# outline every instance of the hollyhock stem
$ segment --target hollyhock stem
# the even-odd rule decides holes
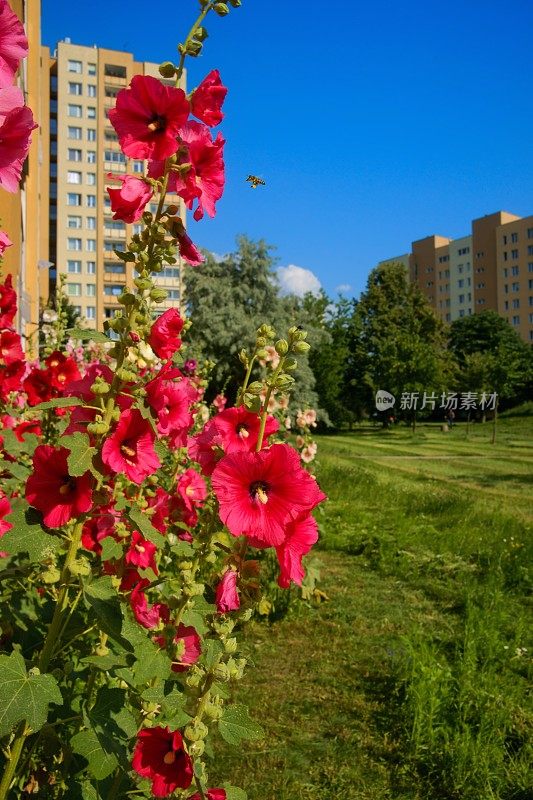
[[[256,448],[256,452],[261,451],[265,431],[266,423],[268,416],[268,406],[271,395],[274,389],[275,383],[280,374],[282,373],[285,359],[282,357],[278,366],[271,378],[268,385],[267,393],[266,393],[260,417],[260,428]]]
[[[184,52],[181,53],[179,62],[176,71],[176,85],[178,85],[182,75],[185,59],[187,54],[186,49],[188,44],[194,36],[196,31],[214,5],[214,2],[209,2],[202,11],[201,13],[194,23],[185,40],[183,47]]]
[[[203,788],[199,779],[196,775],[195,777],[195,782],[199,793],[202,800],[207,800],[207,797],[203,790]]]
[[[26,724],[23,720],[18,727],[15,739],[10,750],[10,754],[0,785],[0,800],[5,800],[8,792],[18,764],[26,737]]]

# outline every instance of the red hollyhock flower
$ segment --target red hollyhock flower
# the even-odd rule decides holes
[[[6,0],[0,0],[0,88],[9,87],[12,83],[20,62],[28,53],[28,44],[23,25],[16,15],[12,10]]]
[[[67,459],[70,451],[65,447],[55,448],[49,445],[39,445],[34,452],[33,461],[33,474],[27,479],[25,496],[29,504],[42,512],[44,524],[51,528],[60,527],[73,518],[89,511],[92,506],[92,496],[91,477],[88,472],[80,477],[69,476]]]
[[[179,788],[185,789],[189,787],[193,779],[193,767],[191,759],[184,749],[182,737],[179,731],[172,731],[168,728],[159,727],[146,728],[139,731],[132,761],[132,767],[140,776],[148,778],[152,784],[151,793],[156,797],[166,797]]]
[[[158,376],[146,385],[146,396],[150,406],[158,416],[157,429],[159,434],[168,437],[170,446],[174,448],[185,446],[187,441],[187,434],[194,422],[190,407],[197,399],[198,395],[188,379],[182,378],[180,371],[167,364],[160,372]]]
[[[180,475],[177,482],[177,489],[186,507],[191,510],[202,505],[207,496],[207,488],[204,480],[194,469],[188,468],[185,472]]]
[[[136,223],[141,217],[147,204],[153,196],[153,191],[145,181],[131,175],[115,175],[108,173],[107,177],[114,180],[118,180],[122,182],[121,188],[106,188],[111,201],[111,208],[114,220],[121,220],[127,223]]]
[[[220,442],[226,454],[241,451],[254,451],[257,444],[260,427],[260,419],[258,415],[248,411],[244,406],[226,409],[214,416],[214,424],[218,433]],[[272,416],[268,414],[265,428],[264,445],[267,446],[268,437],[279,430],[279,422]]]
[[[202,651],[201,646],[201,639],[196,630],[193,626],[186,626],[180,623],[176,630],[176,634],[173,639],[174,644],[180,645],[180,652],[177,661],[173,661],[172,668],[173,672],[184,672],[190,665],[195,663],[200,657]],[[166,640],[164,636],[158,636],[153,639],[161,648],[166,649]]]
[[[182,342],[179,336],[184,325],[184,321],[181,317],[177,309],[171,308],[161,314],[153,324],[149,336],[148,341],[152,349],[159,358],[166,359],[172,358],[173,354],[178,351],[181,346]]]
[[[150,76],[137,75],[132,78],[129,88],[120,91],[117,96],[116,107],[109,112],[108,117],[118,135],[121,148],[127,157],[138,159],[165,159],[174,154],[178,148],[177,134],[187,120],[189,112],[189,104],[183,90],[165,85],[157,79]]]
[[[25,379],[23,383],[23,388],[27,395],[29,406],[35,406],[42,402],[49,400],[55,394],[54,389],[51,383],[51,374],[49,370],[32,368],[29,374]]]
[[[5,279],[4,283],[0,285],[0,328],[10,328],[17,311],[17,295],[12,286],[12,275],[8,274]]]
[[[159,573],[154,558],[157,549],[155,545],[149,541],[145,540],[138,531],[133,531],[130,546],[126,554],[125,559],[126,563],[131,564],[143,569],[151,568],[156,575]]]
[[[148,502],[148,508],[154,510],[153,514],[150,518],[151,523],[161,534],[166,534],[167,526],[167,522],[170,512],[170,496],[165,490],[158,486],[154,497],[147,498]]]
[[[122,414],[115,431],[108,437],[102,449],[102,460],[114,473],[124,473],[132,481],[138,484],[160,467],[161,463],[154,449],[155,434],[148,421],[144,419],[137,409],[127,409]]]
[[[158,626],[161,622],[168,623],[170,614],[168,606],[163,603],[156,603],[149,607],[148,603],[144,590],[151,583],[145,579],[141,579],[136,571],[128,575],[127,581],[123,581],[120,588],[124,591],[132,581],[136,580],[134,587],[129,599],[131,608],[136,619],[139,624],[148,629],[152,629]]]
[[[193,115],[211,127],[218,125],[222,120],[224,116],[221,109],[228,90],[221,82],[219,71],[215,69],[208,74],[192,94],[191,101],[191,110]]]
[[[190,528],[194,528],[198,522],[198,515],[195,509],[187,507],[180,495],[175,495],[171,498],[170,513],[170,520],[174,523],[182,523]],[[193,542],[192,536],[185,531],[179,531],[178,536],[186,541]]]
[[[226,800],[226,793],[225,789],[221,788],[213,788],[207,790],[206,796],[207,800]],[[195,794],[189,797],[188,800],[201,800],[201,796],[199,793],[195,793]]]
[[[286,531],[286,540],[282,545],[276,548],[277,555],[280,567],[280,574],[278,580],[279,587],[288,588],[291,580],[300,586],[305,574],[302,564],[302,558],[318,540],[318,527],[315,519],[310,515],[305,515],[288,524]]]
[[[12,392],[20,392],[23,386],[22,382],[26,368],[25,362],[16,362],[8,366],[0,366],[0,396],[3,401],[7,401],[8,395]]]
[[[201,432],[188,440],[187,446],[189,457],[200,465],[204,475],[210,476],[220,459],[224,454],[222,447],[221,438],[213,417],[206,425]]]
[[[34,122],[31,110],[24,105],[24,97],[22,91],[13,85],[6,88],[0,88],[0,185],[9,192],[13,193],[17,192],[24,162],[28,153],[31,142],[31,132],[38,126]]]
[[[98,514],[85,522],[82,531],[81,543],[84,548],[95,553],[95,554],[100,555],[102,551],[101,540],[109,536],[114,536],[115,532],[115,528],[116,514],[111,507],[101,507]]]
[[[240,601],[237,589],[237,582],[238,574],[235,570],[229,569],[224,574],[220,582],[217,587],[215,601],[218,613],[226,613],[240,608]]]
[[[0,491],[0,538],[6,533],[14,526],[9,522],[4,518],[11,513],[12,509],[9,501],[2,491]]]
[[[178,243],[181,257],[191,266],[197,266],[205,261],[204,257],[200,251],[190,238],[185,231],[177,236]]]
[[[67,386],[64,391],[64,396],[72,396],[79,397],[89,404],[94,398],[94,394],[91,390],[91,386],[94,384],[96,377],[102,377],[106,382],[111,383],[113,378],[113,373],[107,365],[97,362],[88,365],[82,378],[78,380],[73,380],[69,381]]]
[[[20,336],[14,331],[7,330],[0,332],[0,364],[7,365],[5,366],[24,360],[24,353],[21,344]]]
[[[58,351],[54,351],[45,359],[45,363],[49,370],[49,376],[51,385],[58,390],[62,391],[73,381],[77,381],[81,379],[81,375],[74,359]]]
[[[192,209],[195,199],[199,201],[193,216],[196,221],[202,219],[205,210],[210,217],[214,217],[216,212],[215,205],[222,195],[225,181],[224,172],[223,149],[225,142],[220,131],[214,141],[208,127],[201,123],[190,121],[180,130],[180,138],[188,147],[188,159],[192,164],[191,177],[195,177],[192,190],[190,181],[185,181],[181,188],[178,180],[175,190],[185,201],[188,208]]]
[[[12,246],[13,244],[6,233],[0,230],[0,256],[2,256],[5,251],[8,247]]]
[[[253,538],[255,546],[280,546],[285,541],[287,524],[303,513],[308,512],[326,497],[319,488],[316,482],[301,466],[298,453],[286,444],[274,444],[268,449],[256,453],[238,452],[227,455],[217,464],[212,476],[212,485],[220,506],[219,513],[221,519],[235,537],[246,534]]]
[[[43,434],[38,420],[27,420],[19,423],[20,424],[15,425],[13,429],[17,438],[19,442],[24,442],[26,434],[33,434],[39,437]]]

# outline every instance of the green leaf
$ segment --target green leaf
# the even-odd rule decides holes
[[[21,483],[26,481],[31,471],[30,468],[22,464],[15,462],[10,462],[0,459],[0,472],[10,474]]]
[[[81,663],[91,665],[104,671],[109,671],[116,667],[126,667],[128,662],[125,656],[126,655],[110,653],[102,656],[89,656],[81,659]]]
[[[223,649],[222,643],[216,639],[210,639],[208,640],[204,640],[203,646],[204,654],[204,664],[207,671],[210,672],[218,661]]]
[[[23,453],[28,455],[32,455],[39,441],[38,437],[34,434],[28,433],[24,435],[24,441],[19,441],[14,431],[9,428],[5,428],[2,432],[3,444],[3,450],[13,456],[17,456]]]
[[[133,650],[132,645],[122,635],[122,617],[120,600],[112,584],[110,576],[105,576],[84,587],[84,593],[87,600],[98,619],[99,624],[103,631],[107,634],[122,647],[127,650]]]
[[[137,732],[137,726],[133,715],[125,708],[126,700],[126,693],[124,689],[103,686],[98,692],[95,703],[88,716],[95,730],[100,728],[108,735],[123,740],[127,740],[135,736]]]
[[[225,741],[232,745],[239,745],[242,740],[253,740],[260,739],[264,736],[264,732],[260,725],[250,718],[247,707],[240,705],[228,706],[224,711],[219,721],[219,730],[222,737]]]
[[[155,679],[167,680],[171,674],[171,661],[167,654],[154,644],[146,639],[142,647],[135,649],[135,655],[137,659],[132,668],[136,685],[145,684]]]
[[[86,433],[76,432],[74,434],[61,437],[58,444],[71,450],[67,460],[68,463],[69,475],[76,477],[81,476],[91,469],[92,465],[92,459],[96,452],[96,448],[91,446],[89,438]]]
[[[67,407],[84,405],[84,401],[80,398],[76,397],[59,397],[46,401],[34,406],[34,410],[46,410],[56,408],[65,408]]]
[[[162,700],[162,712],[164,716],[174,729],[182,728],[189,723],[191,717],[184,709],[187,699],[183,693],[176,690],[174,690]]]
[[[63,700],[55,679],[52,675],[36,673],[32,670],[28,673],[25,665],[25,661],[19,653],[13,652],[10,656],[0,655],[0,673],[2,677],[0,685],[0,737],[10,733],[19,722],[25,720],[32,731],[38,731],[45,724],[48,714],[48,707],[50,703],[61,705]]]
[[[149,519],[141,510],[136,507],[132,507],[128,512],[128,516],[133,525],[137,528],[144,537],[146,539],[154,544],[159,548],[163,546],[166,540],[164,536],[152,525]]]
[[[118,542],[111,536],[106,536],[101,541],[102,550],[101,557],[102,561],[106,561],[112,559],[119,559],[123,553],[123,548],[120,542]]]
[[[71,745],[75,753],[84,757],[88,763],[88,770],[91,775],[98,780],[102,780],[112,773],[118,764],[118,760],[115,754],[104,749],[96,732],[93,728],[89,728],[78,733],[71,739]]]
[[[171,546],[171,551],[182,558],[188,558],[194,554],[194,549],[190,543],[179,539],[176,543]]]
[[[91,340],[98,343],[109,343],[111,340],[103,333],[99,331],[89,329],[73,328],[65,330],[65,334],[70,337],[82,341],[86,341]]]
[[[232,786],[228,784],[223,784],[223,788],[225,789],[226,793],[226,800],[247,800],[248,796],[245,791],[237,787]]]
[[[208,628],[202,615],[192,609],[185,609],[182,615],[182,621],[184,625],[194,627],[199,635],[202,636],[207,632]]]
[[[12,512],[4,518],[14,526],[2,538],[2,549],[12,555],[23,552],[27,553],[31,562],[39,562],[48,558],[56,552],[60,545],[60,539],[45,530],[41,524],[41,514],[20,498],[12,502]]]

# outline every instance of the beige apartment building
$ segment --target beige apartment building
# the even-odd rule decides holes
[[[50,66],[50,259],[55,265],[56,275],[66,275],[66,290],[70,301],[91,326],[101,328],[105,319],[113,316],[118,304],[118,298],[125,286],[131,286],[134,275],[132,264],[121,261],[114,252],[125,249],[126,241],[142,227],[113,220],[107,186],[118,188],[119,183],[109,179],[108,175],[139,174],[145,171],[145,162],[125,158],[120,148],[117,136],[108,119],[108,111],[115,106],[117,93],[127,86],[135,73],[159,77],[158,64],[135,61],[132,53],[77,45],[66,40],[59,42]],[[168,299],[159,308],[179,307],[182,299],[182,263],[166,267],[157,277],[157,283],[168,291]],[[168,200],[179,206],[185,219],[185,208],[178,197],[170,195]],[[156,202],[147,207],[155,212]]]
[[[26,103],[32,110],[34,118],[39,127],[32,132],[32,142],[22,175],[19,193],[13,194],[0,189],[0,226],[9,236],[14,245],[5,251],[2,268],[3,275],[11,274],[18,293],[18,312],[15,325],[28,351],[35,355],[37,346],[37,333],[40,306],[48,300],[49,262],[49,228],[48,224],[49,186],[49,62],[47,49],[41,47],[40,3],[33,0],[10,0],[10,5],[24,25],[29,43],[29,55],[22,63],[15,83],[24,91]]]
[[[412,243],[410,254],[382,262],[398,261],[408,267],[410,279],[417,284],[442,320],[447,322],[488,309],[496,311],[512,325],[525,341],[533,342],[533,216],[522,218],[502,210],[471,221],[471,234],[454,240],[446,237],[432,235]]]

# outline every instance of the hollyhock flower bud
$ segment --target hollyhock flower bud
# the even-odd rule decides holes
[[[33,474],[27,479],[25,495],[28,503],[43,513],[43,522],[49,527],[53,528],[60,527],[71,519],[89,511],[92,506],[92,480],[89,472],[79,477],[69,476],[68,461],[69,450],[65,447],[55,448],[49,445],[39,445],[36,449],[33,456]]]
[[[16,15],[12,10],[6,0],[0,0],[0,88],[9,87],[12,83],[19,66],[20,61],[28,55],[28,44],[23,25]]]
[[[150,76],[137,75],[132,78],[129,88],[121,90],[117,96],[116,107],[110,110],[108,117],[117,132],[121,148],[127,157],[138,159],[165,159],[177,152],[179,146],[177,136],[187,119],[189,112],[189,103],[183,90],[165,85],[160,81]]]
[[[17,192],[24,162],[28,153],[31,142],[31,132],[38,126],[34,122],[31,110],[24,105],[24,97],[22,92],[17,86],[0,87],[0,140],[1,144],[0,153],[0,185],[9,192],[13,193]]]
[[[179,788],[185,789],[189,787],[193,779],[193,767],[191,759],[184,749],[182,736],[179,731],[172,731],[168,728],[157,727],[141,729],[138,734],[132,762],[132,768],[136,773],[152,782],[151,790],[154,797],[165,798]]]
[[[219,71],[215,69],[210,72],[192,94],[191,103],[191,110],[193,115],[212,128],[222,121],[224,114],[220,111],[227,93],[227,88],[221,83]]]
[[[153,196],[153,191],[145,181],[131,175],[127,175],[121,176],[108,173],[107,178],[121,181],[122,185],[120,189],[110,188],[106,188],[111,201],[111,208],[114,220],[121,220],[127,223],[135,223],[141,218],[147,204]]]
[[[5,251],[8,247],[12,246],[13,244],[6,233],[0,230],[0,256],[2,256]]]
[[[237,582],[238,574],[235,570],[229,569],[224,574],[220,582],[217,587],[215,601],[218,613],[223,614],[231,611],[236,610],[240,607],[240,601],[237,589]]]
[[[181,346],[181,339],[179,335],[183,327],[184,323],[177,309],[171,308],[166,311],[156,320],[152,326],[148,341],[153,350],[159,358],[166,359],[172,358],[173,354],[178,351]]]

